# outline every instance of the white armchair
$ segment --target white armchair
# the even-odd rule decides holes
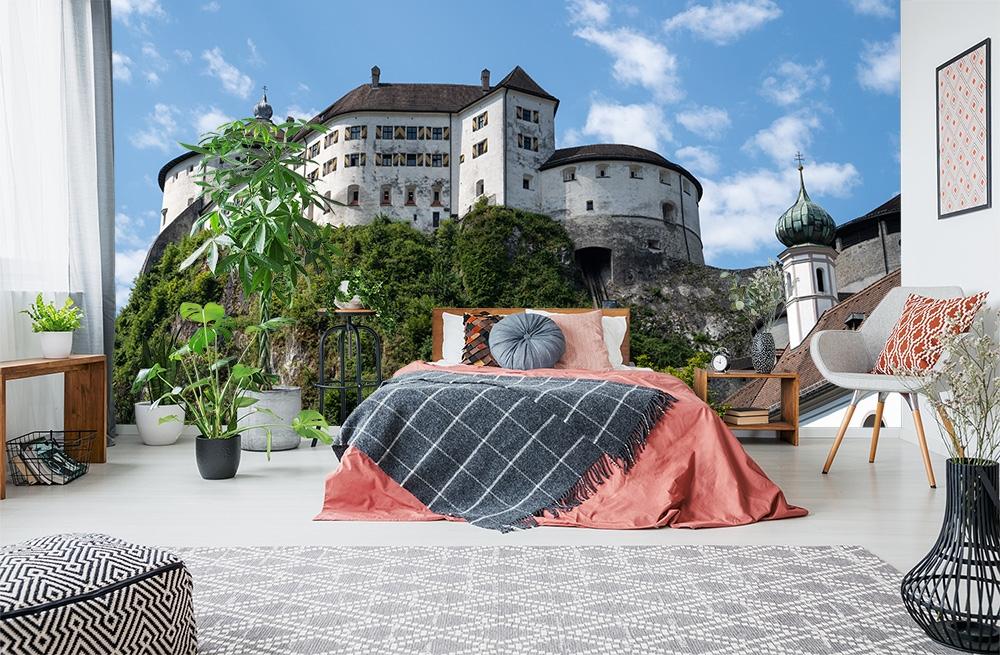
[[[847,430],[858,401],[868,393],[878,393],[878,399],[870,449],[869,461],[874,463],[885,400],[889,393],[900,393],[906,401],[912,412],[929,484],[934,489],[936,483],[922,422],[917,395],[914,391],[921,385],[916,378],[871,373],[879,354],[886,343],[889,334],[901,315],[903,304],[910,293],[936,298],[949,298],[963,295],[962,288],[953,287],[897,287],[890,291],[857,331],[822,331],[813,336],[810,346],[811,355],[820,373],[833,384],[853,391],[852,399],[823,468],[823,474],[828,473]]]

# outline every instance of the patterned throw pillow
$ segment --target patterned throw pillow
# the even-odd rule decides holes
[[[499,367],[489,348],[489,335],[492,328],[502,317],[484,311],[464,315],[465,337],[465,343],[463,349],[462,364],[478,366],[490,366]]]
[[[901,316],[891,332],[874,368],[873,373],[884,374],[896,374],[928,369],[933,367],[942,354],[941,337],[949,333],[955,334],[969,329],[977,313],[984,305],[988,291],[973,296],[944,299],[936,299],[913,294],[909,295],[904,304]]]

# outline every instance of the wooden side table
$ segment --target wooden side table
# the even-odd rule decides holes
[[[97,433],[87,460],[91,463],[106,463],[107,414],[106,359],[104,355],[71,355],[61,359],[26,359],[0,362],[0,500],[6,497],[6,381],[61,373],[65,375],[64,392],[64,430],[93,430]]]
[[[711,371],[704,369],[695,369],[693,389],[696,395],[707,403],[708,396],[708,380],[718,378],[743,379],[779,379],[781,386],[781,420],[767,423],[735,426],[729,425],[734,430],[762,431],[767,430],[775,431],[780,439],[797,447],[799,440],[799,382],[798,373],[791,372],[758,373],[752,370],[740,370],[721,372]]]

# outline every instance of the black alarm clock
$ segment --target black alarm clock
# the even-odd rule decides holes
[[[717,372],[724,372],[728,370],[730,366],[730,361],[728,356],[724,353],[719,353],[715,354],[711,361],[712,368]]]

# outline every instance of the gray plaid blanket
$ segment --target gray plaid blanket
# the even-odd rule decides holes
[[[429,371],[396,376],[362,402],[342,425],[341,437],[366,454],[386,473],[436,513],[460,517],[477,526],[503,531],[536,526],[534,516],[545,510],[556,512],[567,510],[586,500],[611,473],[613,464],[629,469],[645,442],[650,430],[676,399],[653,388],[596,380],[439,372]]]

